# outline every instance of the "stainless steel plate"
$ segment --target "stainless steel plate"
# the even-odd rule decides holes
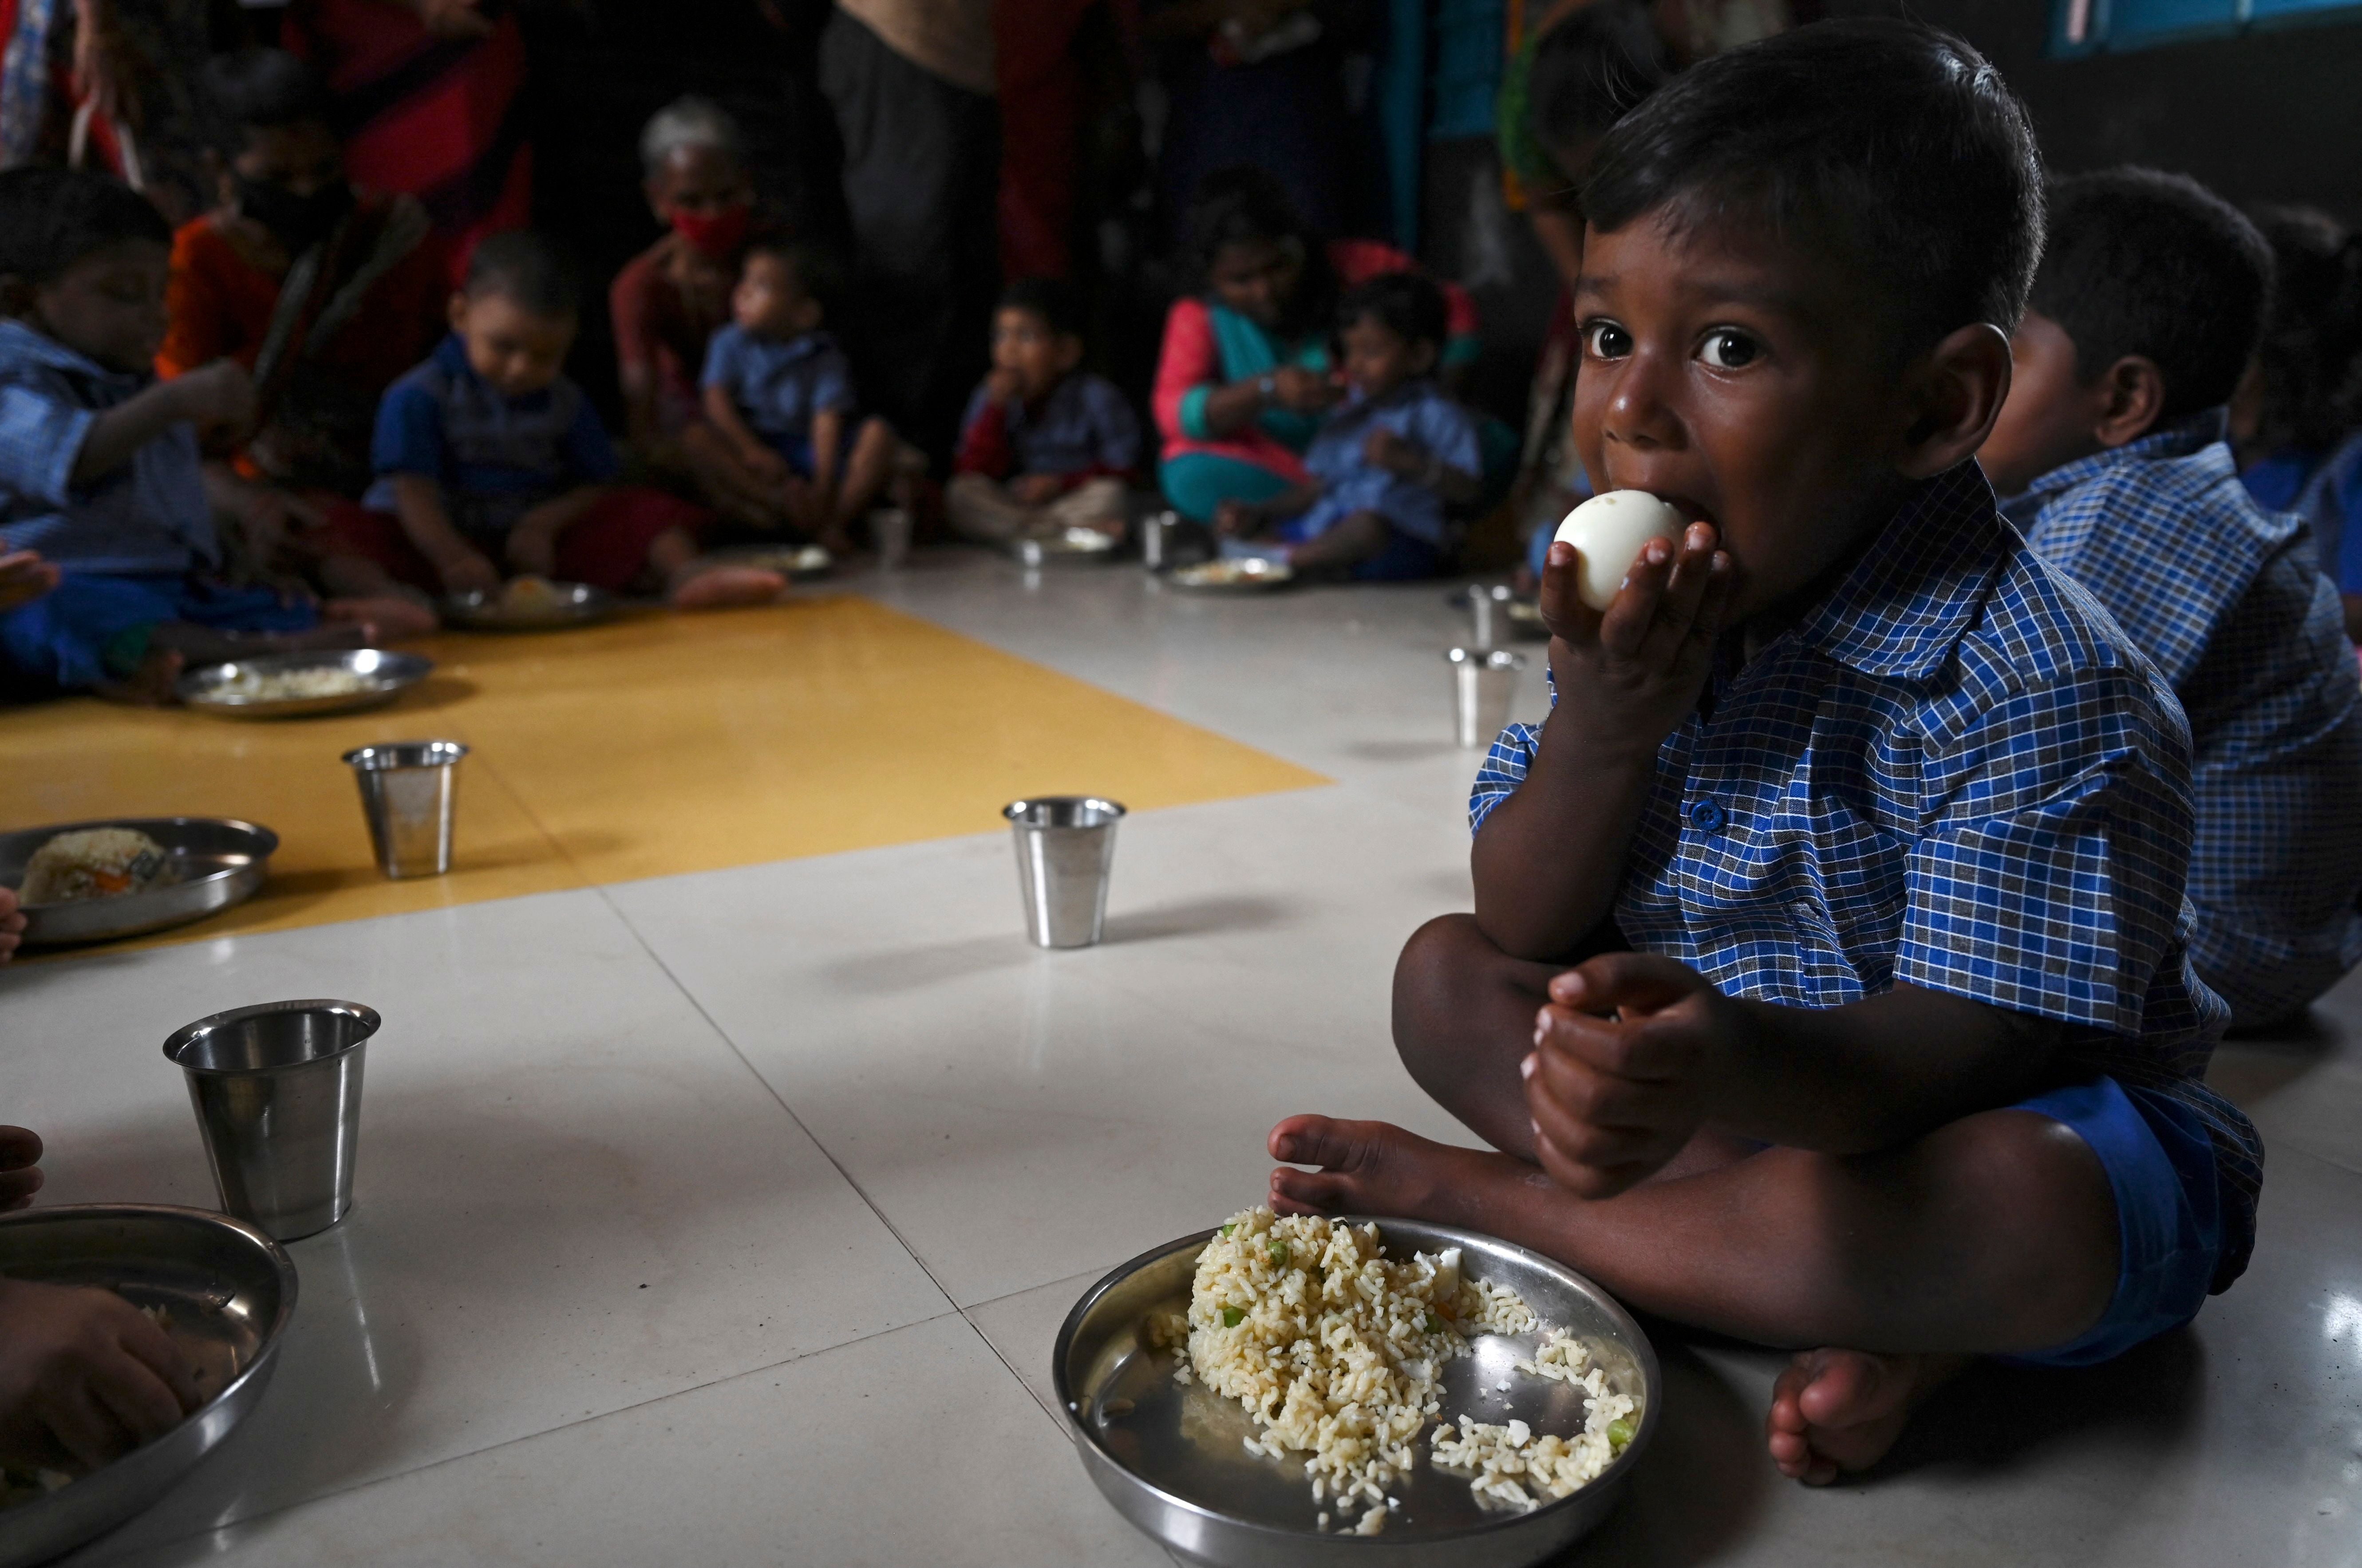
[[[482,631],[543,631],[562,629],[591,624],[611,617],[618,608],[614,596],[604,590],[582,583],[551,582],[549,595],[520,601],[506,591],[496,592],[475,591],[448,597],[443,602],[442,613],[447,624],[462,629]]]
[[[200,919],[244,900],[261,886],[280,840],[269,828],[232,819],[166,818],[105,820],[57,824],[0,834],[0,885],[20,888],[32,853],[57,834],[88,828],[124,827],[145,833],[170,852],[181,875],[177,883],[145,892],[26,907],[26,943],[39,945],[99,942],[143,933]]]
[[[1398,1220],[1377,1220],[1389,1256],[1461,1247],[1465,1275],[1514,1287],[1546,1325],[1564,1329],[1589,1342],[1611,1387],[1639,1400],[1635,1439],[1595,1482],[1522,1515],[1478,1504],[1464,1476],[1431,1467],[1426,1431],[1418,1439],[1416,1466],[1394,1489],[1403,1505],[1374,1538],[1323,1532],[1300,1463],[1247,1453],[1242,1443],[1256,1429],[1242,1408],[1198,1384],[1174,1383],[1175,1353],[1150,1349],[1142,1327],[1152,1309],[1187,1306],[1195,1263],[1211,1231],[1170,1243],[1121,1265],[1090,1288],[1071,1312],[1054,1342],[1053,1381],[1086,1468],[1109,1500],[1135,1526],[1189,1560],[1223,1568],[1293,1568],[1301,1564],[1383,1562],[1391,1568],[1520,1568],[1561,1551],[1607,1516],[1661,1421],[1661,1379],[1654,1351],[1632,1318],[1599,1287],[1562,1265],[1520,1247],[1451,1227]],[[1478,1338],[1472,1356],[1453,1360],[1442,1374],[1442,1419],[1470,1415],[1496,1425],[1519,1418],[1540,1431],[1570,1435],[1583,1427],[1583,1391],[1512,1372],[1511,1362],[1534,1354],[1539,1335]]]
[[[1211,592],[1251,592],[1275,590],[1295,581],[1296,571],[1287,564],[1253,557],[1213,560],[1171,572],[1165,580],[1186,590]]]
[[[273,1372],[297,1293],[297,1275],[284,1250],[254,1229],[225,1215],[193,1209],[142,1205],[93,1205],[37,1209],[0,1217],[0,1271],[10,1278],[112,1288],[137,1307],[162,1309],[172,1336],[197,1366],[208,1402],[167,1435],[48,1495],[0,1511],[0,1568],[20,1568],[53,1558],[106,1531],[150,1505],[230,1433],[260,1399]]]
[[[734,565],[752,567],[775,571],[799,582],[828,576],[836,562],[831,552],[822,546],[780,544],[733,547],[712,552],[708,558]]]
[[[415,655],[380,649],[360,649],[269,655],[213,665],[185,673],[177,683],[176,693],[189,707],[218,716],[241,719],[277,719],[357,712],[387,703],[434,670],[433,661]],[[309,697],[270,697],[248,695],[239,690],[254,679],[314,673],[337,672],[350,681],[350,690]]]
[[[1036,567],[1048,563],[1097,562],[1113,558],[1122,541],[1119,536],[1088,527],[1071,526],[1048,535],[1021,538],[1011,542],[1010,550],[1022,566]]]

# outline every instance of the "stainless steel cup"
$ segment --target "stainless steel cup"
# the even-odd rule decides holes
[[[1011,802],[1002,813],[1013,828],[1022,900],[1030,937],[1036,945],[1053,949],[1087,946],[1101,941],[1117,823],[1126,813],[1123,805],[1095,797],[1044,797]]]
[[[1177,513],[1170,509],[1144,514],[1139,525],[1139,543],[1142,565],[1149,572],[1162,572],[1171,564],[1168,558],[1179,521]]]
[[[1513,598],[1513,591],[1506,584],[1473,584],[1466,589],[1462,601],[1471,616],[1473,646],[1478,649],[1492,649],[1509,640],[1508,606]]]
[[[222,1208],[281,1242],[314,1234],[337,1223],[351,1207],[365,1043],[380,1028],[380,1016],[367,1006],[331,999],[304,999],[248,1006],[204,1018],[171,1034],[163,1054],[183,1069]]]
[[[1518,673],[1527,665],[1525,656],[1507,650],[1454,647],[1444,656],[1451,668],[1454,698],[1454,732],[1457,744],[1462,750],[1486,747],[1507,723]]]
[[[355,772],[377,860],[383,874],[392,878],[440,875],[450,869],[456,810],[456,766],[470,748],[456,741],[428,740],[364,746],[344,754],[343,759]]]
[[[908,511],[899,506],[874,511],[867,520],[879,569],[889,571],[898,569],[908,558],[912,534],[912,518]]]

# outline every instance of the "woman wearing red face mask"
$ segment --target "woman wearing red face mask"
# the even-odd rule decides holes
[[[738,127],[724,111],[708,100],[689,95],[666,106],[649,120],[640,138],[647,200],[668,233],[623,269],[612,285],[610,302],[629,440],[652,466],[688,480],[719,510],[745,521],[769,516],[767,500],[738,494],[739,468],[712,458],[720,445],[701,419],[699,379],[709,340],[730,318],[730,297],[755,221],[754,187],[745,171]]]

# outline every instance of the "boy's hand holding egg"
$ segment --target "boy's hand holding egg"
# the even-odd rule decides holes
[[[1706,679],[1735,584],[1736,571],[1712,525],[1685,522],[1678,509],[1642,491],[1613,491],[1582,503],[1562,523],[1548,556],[1540,585],[1540,612],[1552,636],[1551,661],[1559,698],[1557,714],[1570,716],[1593,744],[1628,745],[1644,760],[1694,705]]]

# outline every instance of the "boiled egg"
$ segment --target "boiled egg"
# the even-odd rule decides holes
[[[1619,490],[1598,494],[1576,506],[1559,525],[1553,541],[1572,544],[1578,552],[1577,596],[1595,612],[1605,613],[1612,603],[1628,570],[1649,541],[1659,538],[1678,542],[1686,528],[1686,521],[1674,507],[1645,491]]]

